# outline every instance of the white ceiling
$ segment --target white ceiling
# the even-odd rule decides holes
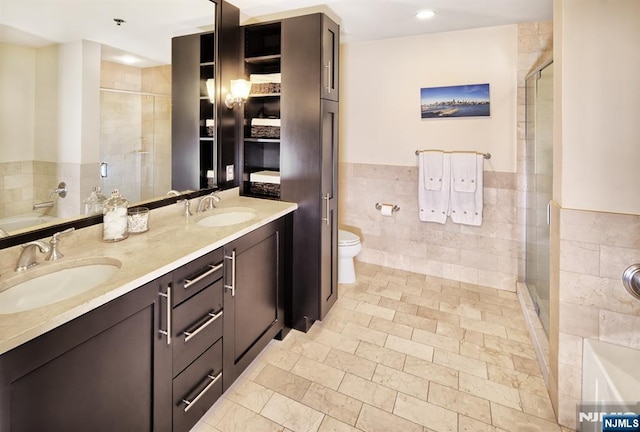
[[[119,55],[124,51],[140,55],[152,64],[170,63],[170,38],[177,35],[204,31],[211,28],[213,16],[212,4],[207,0],[0,0],[0,41],[38,46],[84,39],[95,41],[107,45],[102,55]],[[548,20],[552,18],[552,0],[229,0],[241,10],[241,22],[245,23],[314,11],[324,11],[341,24],[342,42],[354,42],[510,24],[520,22]],[[437,13],[434,18],[424,21],[416,20],[415,15],[420,9],[432,9]],[[118,27],[113,18],[125,19],[125,23]]]

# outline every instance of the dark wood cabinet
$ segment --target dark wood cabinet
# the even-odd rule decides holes
[[[171,297],[172,310],[170,315],[172,356],[173,432],[188,432],[202,416],[221,395],[223,382],[222,355],[223,318],[225,311],[223,300],[223,249],[219,248],[198,258],[174,271]]]
[[[221,101],[221,91],[231,79],[236,79],[239,75],[240,56],[239,51],[239,10],[234,6],[224,1],[211,0],[217,31],[174,37],[172,43],[172,188],[178,190],[194,190],[219,186],[232,187],[238,183],[234,180],[227,181],[225,167],[236,164],[235,143],[237,135],[236,128],[228,125],[235,123],[234,112],[227,109]],[[207,176],[211,171],[215,172],[213,179]]]
[[[337,234],[338,230],[337,191],[339,64],[339,26],[325,15],[318,13],[244,27],[245,68],[247,75],[253,73],[281,73],[281,84],[279,94],[253,97],[246,103],[244,115],[245,128],[240,153],[243,157],[244,175],[243,194],[255,196],[261,189],[251,181],[251,173],[260,170],[279,171],[280,185],[276,194],[264,193],[266,197],[274,197],[299,204],[293,220],[293,255],[292,326],[306,332],[315,321],[324,317],[337,298]],[[250,123],[254,117],[263,117],[265,113],[280,117],[281,125],[277,139],[260,139],[250,136]]]
[[[284,329],[284,315],[286,276],[285,251],[286,238],[285,217],[241,237],[224,247],[225,254],[224,333],[223,338],[224,368],[223,383],[224,391],[228,388],[269,342]]]
[[[158,294],[166,293],[171,278],[162,277],[138,289],[2,355],[0,361],[0,432],[41,431],[171,431],[171,351],[159,331],[166,323],[161,322],[168,306],[166,299]]]

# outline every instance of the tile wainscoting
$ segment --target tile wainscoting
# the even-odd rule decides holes
[[[515,291],[518,269],[523,258],[520,230],[524,224],[517,205],[516,173],[487,171],[490,163],[485,164],[484,181],[484,206],[482,226],[478,227],[456,224],[448,219],[446,224],[420,222],[418,215],[417,186],[418,167],[364,164],[356,163],[340,163],[339,202],[340,226],[357,233],[361,238],[363,249],[356,259],[360,261],[509,291]],[[375,207],[375,203],[388,203],[398,205],[401,210],[390,217],[383,217]]]

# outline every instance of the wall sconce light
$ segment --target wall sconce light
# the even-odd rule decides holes
[[[210,78],[206,80],[206,85],[207,95],[209,99],[209,101],[213,104],[215,104],[215,79],[211,78]]]
[[[251,84],[249,81],[242,79],[236,80],[231,80],[230,85],[231,90],[227,94],[225,98],[225,104],[229,109],[233,109],[235,105],[241,105],[246,101],[248,97],[250,92]]]

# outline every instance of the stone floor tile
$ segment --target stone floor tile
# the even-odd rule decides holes
[[[385,347],[405,354],[425,360],[432,361],[434,348],[423,344],[402,338],[393,335],[389,335],[386,340]]]
[[[416,315],[419,307],[417,305],[399,300],[395,300],[388,298],[381,298],[379,305],[386,308],[392,309],[398,312],[404,313],[410,315]]]
[[[480,378],[488,379],[487,365],[485,362],[448,351],[442,350],[436,348],[434,354],[433,363],[439,364],[463,372],[476,376]]]
[[[356,399],[315,383],[312,383],[308,390],[301,401],[304,404],[316,410],[352,426],[355,425],[357,419],[360,413],[363,403]]]
[[[428,402],[442,407],[485,423],[491,424],[491,416],[490,403],[488,400],[446,387],[436,383],[431,383],[429,390]]]
[[[342,334],[353,338],[361,341],[365,341],[371,343],[381,346],[384,346],[387,339],[388,335],[387,333],[366,327],[356,324],[348,323],[342,332]]]
[[[264,417],[295,432],[314,432],[318,430],[324,418],[324,414],[303,404],[279,394],[275,393],[265,406],[261,412]],[[257,428],[248,428],[243,431],[261,430]]]
[[[420,377],[392,368],[382,365],[378,365],[372,379],[373,382],[380,384],[384,386],[426,401],[429,393],[429,387],[430,383],[427,379]]]
[[[411,356],[407,356],[404,367],[404,371],[413,375],[424,378],[430,381],[436,382],[454,389],[458,389],[458,378],[459,374],[456,370],[437,364],[417,358]]]
[[[332,349],[325,361],[324,364],[366,379],[371,380],[376,368],[377,363],[359,356],[351,354],[338,350]]]
[[[499,428],[509,431],[545,432],[560,432],[560,427],[555,422],[551,422],[533,415],[501,405],[491,401],[492,419],[492,424]]]
[[[245,432],[251,430],[269,432],[282,432],[285,428],[279,422],[275,422],[242,406],[234,403],[215,427],[222,432]]]
[[[311,384],[311,381],[293,373],[288,372],[271,365],[267,365],[255,379],[256,383],[296,400],[301,400]]]
[[[411,339],[414,330],[412,327],[397,323],[384,319],[376,317],[373,317],[369,325],[370,328],[403,338],[407,339]]]
[[[239,378],[225,394],[228,399],[241,405],[257,413],[259,413],[273,394],[273,390],[267,388],[261,385],[244,378]]]
[[[331,417],[329,415],[325,415],[322,423],[317,432],[358,432],[359,430],[349,425]]]
[[[339,333],[334,332],[330,330],[324,330],[318,334],[314,338],[315,341],[330,348],[335,348],[353,354],[357,348],[360,342],[358,339]],[[328,349],[327,356],[329,351]]]
[[[459,380],[459,387],[460,391],[468,393],[515,409],[521,410],[522,406],[518,391],[511,387],[500,384],[464,373],[460,373]]]
[[[421,400],[401,393],[399,393],[396,402],[393,412],[396,415],[429,428],[434,431],[441,432],[457,432],[457,413],[441,407]]]
[[[346,372],[313,360],[302,357],[291,370],[291,373],[334,390],[337,390]],[[293,399],[299,400],[297,397]]]
[[[374,362],[397,369],[402,370],[405,361],[406,355],[397,351],[364,342],[361,342],[356,350],[355,355]]]
[[[363,407],[357,422],[356,427],[360,430],[366,432],[387,432],[391,431],[414,432],[422,432],[422,426],[393,414],[365,404]]]
[[[366,403],[377,407],[386,411],[391,412],[394,405],[397,392],[393,390],[381,385],[350,374],[346,374],[338,390],[340,392],[344,394],[360,400]]]
[[[420,329],[415,329],[411,338],[414,341],[437,348],[455,353],[459,353],[459,341],[457,338],[453,338],[428,331]]]

